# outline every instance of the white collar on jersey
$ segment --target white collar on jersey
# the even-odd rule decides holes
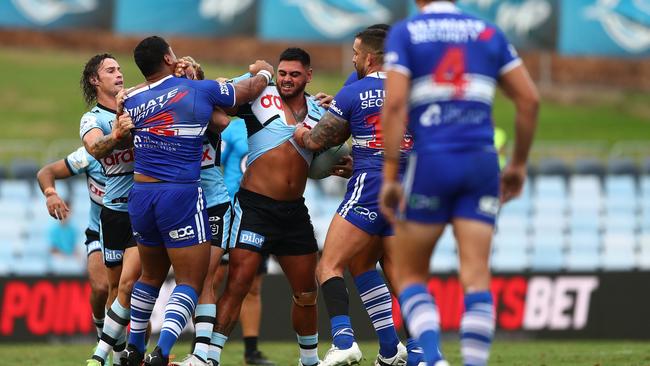
[[[433,1],[425,6],[422,10],[423,13],[459,13],[460,11],[458,7],[452,2],[448,1]]]
[[[366,76],[367,77],[371,77],[381,79],[386,79],[386,72],[378,71],[379,72],[374,72]]]
[[[161,84],[165,81],[173,77],[171,74],[151,84],[149,84],[134,90],[127,94],[126,98],[129,98],[144,91],[149,90]]]

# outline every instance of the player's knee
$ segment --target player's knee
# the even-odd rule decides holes
[[[90,282],[91,292],[92,292],[94,296],[100,297],[104,297],[104,298],[108,296],[109,292],[108,284],[107,283],[103,281],[91,280]]]
[[[294,293],[293,296],[293,301],[297,306],[304,307],[308,307],[315,306],[317,303],[318,290],[313,290],[313,291]]]

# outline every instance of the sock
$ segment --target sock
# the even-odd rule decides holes
[[[194,348],[192,353],[203,361],[207,361],[213,327],[215,322],[216,312],[216,304],[200,304],[196,306],[195,319],[195,337]]]
[[[216,332],[212,332],[211,340],[208,355],[208,359],[213,361],[214,365],[219,366],[221,353],[226,341],[227,341],[228,337],[220,333]]]
[[[258,337],[254,336],[250,336],[252,337],[243,337],[243,339],[245,347],[245,355],[249,355],[258,350]]]
[[[405,288],[400,295],[399,299],[403,315],[411,334],[418,340],[424,351],[424,358],[430,365],[441,359],[439,352],[439,317],[437,308],[431,296],[424,285],[420,284],[414,284]]]
[[[346,349],[350,348],[355,340],[348,311],[349,305],[349,297],[343,277],[332,277],[323,283],[321,287],[323,295],[330,318],[332,338],[332,342],[338,349]]]
[[[318,365],[319,361],[318,352],[318,333],[307,336],[303,336],[297,335],[298,342],[300,351],[300,360],[303,366],[312,366]]]
[[[386,358],[396,356],[399,339],[396,332],[392,316],[392,299],[387,287],[377,270],[371,270],[355,277],[354,280],[362,301],[371,320],[379,341],[379,351],[380,355]]]
[[[98,318],[93,315],[93,322],[96,328],[97,334],[97,338],[98,342],[101,336],[104,323],[105,317]]]
[[[128,343],[134,345],[138,351],[144,354],[146,347],[146,342],[145,338],[147,328],[154,306],[159,294],[159,289],[138,281],[134,284],[131,297],[131,316],[129,340]]]
[[[108,311],[104,323],[104,325],[100,339],[94,353],[93,358],[99,361],[103,364],[106,360],[109,353],[117,343],[124,332],[129,322],[129,309],[123,307],[116,298]]]
[[[120,359],[122,356],[126,348],[127,336],[126,328],[125,328],[122,333],[119,337],[116,344],[113,348],[113,354],[112,361],[113,365],[121,366],[120,365]]]
[[[424,361],[423,351],[416,340],[412,338],[408,338],[406,347],[408,355],[407,360],[406,366],[417,366]]]
[[[489,353],[495,327],[495,320],[492,296],[489,291],[484,291],[466,294],[464,299],[465,309],[461,322],[460,332],[461,344],[461,352],[465,366],[477,366],[486,365],[489,357]]]
[[[198,296],[197,292],[190,285],[178,285],[174,288],[165,308],[164,319],[159,338],[158,343],[163,357],[168,357],[171,349],[194,312]]]

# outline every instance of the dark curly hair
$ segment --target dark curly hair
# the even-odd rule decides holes
[[[91,83],[91,79],[94,77],[98,77],[98,71],[101,64],[105,59],[115,59],[115,57],[108,53],[102,53],[94,56],[85,64],[81,79],[80,80],[80,85],[83,93],[84,101],[88,107],[96,102],[97,94],[96,86]]]

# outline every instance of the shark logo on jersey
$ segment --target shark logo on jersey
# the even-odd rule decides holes
[[[317,0],[306,1],[302,0],[285,0],[285,3],[299,7],[302,13],[312,26],[323,35],[330,38],[337,38],[342,37],[357,29],[365,27],[372,24],[381,23],[389,23],[391,18],[390,11],[376,0],[337,1]]]
[[[499,7],[496,14],[496,24],[504,31],[512,30],[515,33],[520,36],[529,34],[533,29],[537,28],[548,20],[552,12],[552,7],[548,0],[528,0],[520,4],[503,2]]]
[[[90,12],[94,10],[98,7],[98,0],[12,0],[17,10],[21,12],[28,19],[39,25],[45,25],[53,22],[59,19],[66,14],[77,14]]]
[[[253,3],[253,0],[241,0],[237,1],[227,0],[202,0],[199,5],[199,13],[202,17],[207,19],[214,18],[221,22],[230,23],[234,20],[236,16],[243,13],[250,8]]]
[[[604,30],[616,44],[627,51],[633,53],[639,53],[650,50],[650,22],[644,24],[640,22],[636,21],[616,10],[621,0],[599,0],[594,4],[587,7],[584,11],[584,15],[586,19],[593,19],[600,22]],[[646,0],[632,0],[630,6],[639,19],[650,19],[650,1]]]

